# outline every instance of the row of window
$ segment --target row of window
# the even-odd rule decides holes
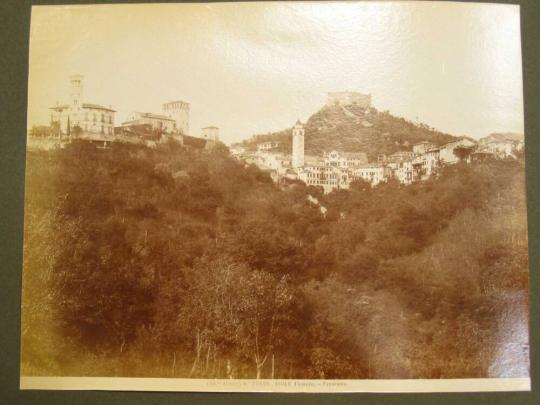
[[[113,129],[111,125],[106,127],[103,125],[100,126],[100,131],[102,134],[106,133],[111,134],[113,133]],[[82,128],[79,121],[74,121],[71,127],[72,130],[75,126],[78,126],[85,131],[88,131],[89,128],[88,125],[86,122]],[[96,125],[94,123],[91,127],[92,130],[95,130]]]
[[[358,173],[360,176],[369,175],[373,176],[379,174],[377,171],[371,171],[367,172],[358,172]]]
[[[336,174],[332,173],[328,174],[320,173],[316,173],[308,172],[307,175],[308,177],[315,178],[336,178],[337,176]]]
[[[107,123],[111,124],[113,123],[113,119],[112,115],[108,115],[107,117],[104,113],[101,113],[100,120],[103,123]],[[93,113],[92,120],[93,122],[97,122],[98,121],[98,117],[96,113]],[[89,118],[89,113],[87,112],[85,112],[84,119],[84,121],[90,121]],[[60,117],[61,116],[58,116],[58,120]],[[69,117],[69,116],[70,115],[66,116]]]
[[[311,180],[307,180],[306,184],[311,185],[338,185],[338,182],[334,180],[335,181],[323,181]]]
[[[342,162],[344,161],[333,162],[325,161],[325,165],[327,166],[336,167],[353,167],[361,165],[361,164],[360,160],[355,160],[353,161],[348,161]]]
[[[371,174],[372,175],[368,174],[362,174],[359,176],[355,176],[355,178],[359,178],[360,177],[367,180],[373,180],[375,177],[375,175]]]
[[[100,121],[103,122],[109,121],[107,122],[111,124],[112,124],[112,115],[109,115],[107,118],[104,113],[101,113]],[[95,122],[97,121],[97,114],[95,113],[93,113],[92,121]],[[89,121],[89,113],[87,112],[85,112],[85,121]],[[108,120],[105,119],[108,118]]]

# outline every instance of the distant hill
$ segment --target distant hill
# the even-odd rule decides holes
[[[338,105],[333,106],[325,106],[310,117],[305,125],[305,142],[306,154],[320,154],[333,149],[354,152],[365,152],[370,160],[374,160],[379,153],[391,154],[399,150],[410,150],[414,143],[427,140],[439,145],[453,141],[456,137],[436,130],[424,124],[417,124],[402,118],[393,116],[387,111],[381,112],[374,108],[364,109],[353,105],[345,107]],[[252,149],[259,143],[271,140],[281,142],[281,151],[290,153],[291,147],[292,128],[290,128],[279,132],[255,135],[248,140],[242,142],[242,146]]]

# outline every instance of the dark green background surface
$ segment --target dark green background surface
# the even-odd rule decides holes
[[[0,360],[0,404],[128,404],[212,404],[216,403],[261,404],[273,403],[282,404],[316,403],[325,404],[359,403],[366,404],[445,404],[458,403],[487,404],[540,404],[538,347],[539,343],[538,273],[540,252],[540,231],[535,225],[540,222],[540,160],[540,0],[508,1],[491,1],[498,3],[521,4],[521,12],[524,85],[527,183],[531,280],[531,362],[532,392],[504,393],[412,394],[224,394],[204,393],[154,393],[79,391],[19,391],[19,345],[24,179],[28,57],[28,44],[31,4],[108,3],[112,1],[52,1],[0,0],[0,40],[1,44],[0,87],[0,124],[2,128],[0,135]],[[117,3],[152,2],[131,0]]]

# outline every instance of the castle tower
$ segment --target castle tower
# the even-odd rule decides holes
[[[210,141],[218,142],[219,140],[219,128],[214,126],[210,126],[202,128],[202,135],[201,135],[203,139],[212,140]]]
[[[304,166],[304,126],[298,119],[293,128],[292,141],[292,164],[293,168],[298,168]]]
[[[372,98],[371,94],[363,94],[358,92],[346,91],[340,91],[336,92],[329,92],[327,98],[327,106],[334,106],[338,105],[343,106],[355,105],[364,109],[368,109],[371,108]]]
[[[71,107],[75,109],[80,108],[82,103],[83,83],[83,75],[70,75],[70,101]]]
[[[174,101],[163,104],[163,114],[175,120],[175,132],[181,133],[185,135],[189,135],[189,103],[182,101]]]

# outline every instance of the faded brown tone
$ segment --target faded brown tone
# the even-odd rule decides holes
[[[471,5],[465,18],[460,5],[362,4],[265,4],[36,8],[33,22],[26,190],[21,374],[25,376],[146,377],[223,380],[242,379],[270,380],[335,380],[519,378],[522,383],[529,376],[528,341],[528,260],[523,138],[521,134],[493,134],[479,142],[447,134],[463,131],[472,136],[500,130],[523,130],[517,8]],[[119,109],[153,110],[163,102],[189,94],[195,125],[202,117],[223,122],[224,138],[237,140],[261,132],[237,145],[238,153],[219,142],[157,131],[89,135],[65,117],[66,132],[58,125],[33,127],[33,116],[43,115],[49,93],[61,94],[67,68],[89,75],[89,98],[119,103]],[[381,111],[385,101],[350,105],[320,102],[314,95],[348,84],[394,105],[396,112]],[[368,163],[381,170],[381,178],[355,178],[323,188],[313,175],[327,179],[331,164],[318,164],[339,148],[345,168],[333,168],[341,176]],[[263,141],[275,142],[285,155],[294,139],[292,164],[280,162],[285,174],[280,178],[256,159],[273,153],[256,151]],[[426,158],[428,151],[439,151],[436,164],[412,177],[413,157]],[[449,21],[469,18],[478,24],[463,31],[432,25],[445,15]],[[105,29],[106,20],[128,14],[129,29],[120,34],[123,23]],[[434,119],[441,131],[411,118],[420,111]],[[166,33],[148,37],[155,28],[173,20]],[[417,36],[431,27],[434,35],[419,42]],[[381,49],[369,40],[384,31]],[[282,16],[302,23],[285,25],[275,22]],[[147,75],[134,59],[147,57]],[[308,118],[291,127],[290,114]],[[99,29],[81,36],[85,23]],[[399,63],[382,63],[378,51]],[[419,140],[432,145],[415,154]],[[456,46],[442,51],[436,39]],[[331,48],[337,58],[320,57]],[[411,177],[400,176],[409,162]],[[358,18],[374,17],[358,28]],[[193,42],[178,41],[179,32]],[[46,31],[50,23],[59,30]]]
[[[449,167],[436,179],[403,187],[391,182],[372,189],[360,182],[349,190],[324,195],[318,188],[299,185],[276,188],[267,175],[252,166],[246,169],[220,148],[207,152],[172,144],[153,149],[118,144],[107,151],[77,142],[63,150],[28,153],[23,310],[23,375],[66,375],[188,377],[373,378],[527,377],[527,249],[523,161],[508,160]],[[306,196],[314,196],[329,210],[324,217]]]
[[[280,3],[251,3],[162,5],[42,6],[32,8],[29,93],[29,126],[49,123],[47,108],[66,97],[65,78],[71,74],[85,74],[88,99],[118,108],[117,120],[121,123],[132,110],[157,111],[163,102],[180,99],[192,103],[193,130],[213,124],[220,127],[225,143],[237,142],[253,134],[280,130],[299,118],[303,120],[324,103],[328,91],[355,90],[371,93],[376,107],[413,120],[419,120],[444,132],[478,138],[493,132],[523,132],[523,120],[519,8],[511,5],[411,2]]]

